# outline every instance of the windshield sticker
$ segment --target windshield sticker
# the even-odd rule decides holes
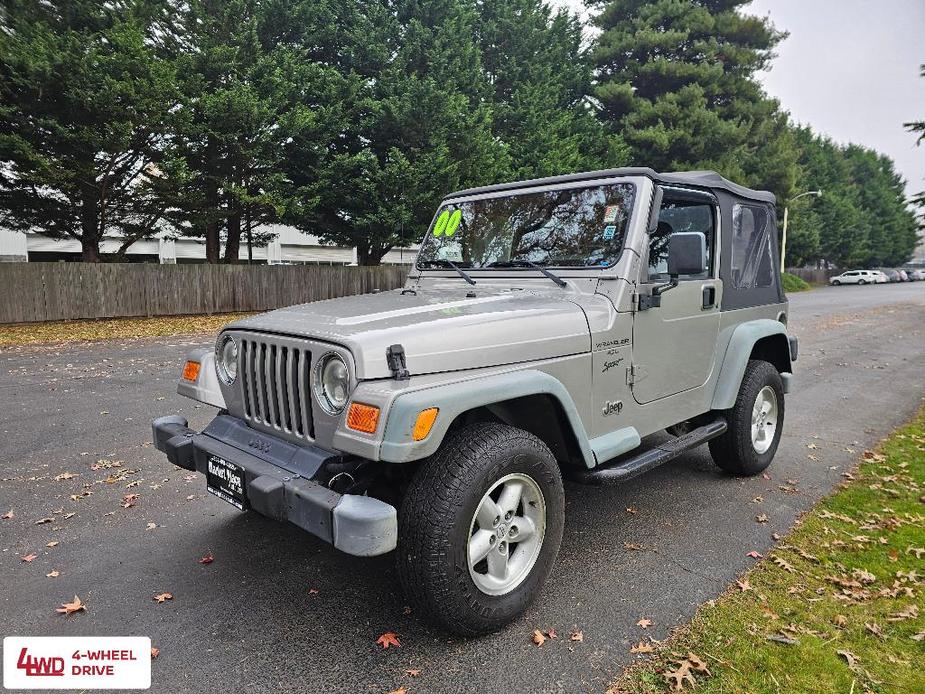
[[[617,218],[619,211],[619,206],[614,205],[605,207],[604,220],[602,220],[606,223],[615,222]]]
[[[447,227],[450,214],[448,210],[444,210],[439,216],[435,224],[433,231],[433,236],[438,237],[442,235]]]
[[[612,225],[608,225],[610,226],[606,226],[603,232],[603,239],[608,241],[613,239],[615,235],[616,231],[616,226]]]
[[[446,226],[445,235],[448,237],[453,236],[461,222],[461,218],[462,214],[461,210],[457,209],[452,213]]]

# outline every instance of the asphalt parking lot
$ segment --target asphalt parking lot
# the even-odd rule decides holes
[[[150,444],[150,419],[175,411],[199,428],[215,413],[175,394],[176,378],[188,347],[212,342],[208,337],[166,338],[0,350],[0,514],[12,510],[14,518],[0,521],[0,635],[148,635],[162,652],[153,665],[153,692],[389,692],[404,684],[410,692],[601,691],[631,658],[630,645],[645,637],[660,639],[752,564],[748,551],[765,552],[807,508],[838,483],[864,450],[912,415],[925,396],[925,283],[827,288],[791,296],[791,329],[802,341],[794,391],[788,398],[784,439],[768,478],[732,479],[722,476],[704,448],[617,488],[567,487],[567,519],[561,554],[545,590],[526,616],[498,634],[474,640],[447,637],[406,612],[390,556],[367,560],[346,556],[300,531],[235,509],[206,493],[204,479],[173,467]],[[89,606],[86,612],[63,618],[54,608],[76,594]],[[560,637],[538,648],[529,640],[533,628],[554,629]],[[396,631],[402,647],[381,650],[375,639],[385,631]],[[151,597],[169,591],[173,599],[158,605]],[[644,616],[655,624],[644,631],[635,623]],[[582,630],[584,641],[568,641],[572,630]],[[125,494],[139,494],[133,504],[123,507]],[[212,553],[214,562],[200,565],[199,558]],[[770,522],[754,521],[763,512]]]

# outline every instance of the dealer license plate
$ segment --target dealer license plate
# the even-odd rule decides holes
[[[207,474],[207,491],[231,504],[240,510],[246,510],[248,506],[244,469],[240,466],[213,455],[208,459]]]

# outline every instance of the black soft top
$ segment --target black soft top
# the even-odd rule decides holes
[[[558,184],[578,181],[621,176],[646,176],[660,184],[724,190],[739,197],[774,204],[776,200],[775,195],[768,191],[753,190],[730,181],[713,171],[696,171],[661,173],[647,167],[623,167],[609,169],[497,184],[458,191],[445,197],[452,198],[482,194],[500,191]]]

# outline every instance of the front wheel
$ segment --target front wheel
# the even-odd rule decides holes
[[[781,377],[776,368],[768,362],[759,360],[750,360],[747,365],[736,401],[732,409],[725,411],[728,428],[723,435],[709,442],[710,453],[715,463],[726,472],[738,476],[753,476],[765,470],[771,462],[778,447],[784,423],[784,395]]]
[[[840,286],[841,284],[842,283],[838,280],[833,280],[832,283],[833,286]]]
[[[414,607],[447,631],[468,636],[491,633],[522,614],[541,589],[557,556],[564,524],[564,493],[559,465],[546,445],[533,435],[519,429],[495,423],[479,423],[463,427],[449,436],[435,455],[425,461],[416,474],[403,501],[399,521],[398,571],[405,592]]]

